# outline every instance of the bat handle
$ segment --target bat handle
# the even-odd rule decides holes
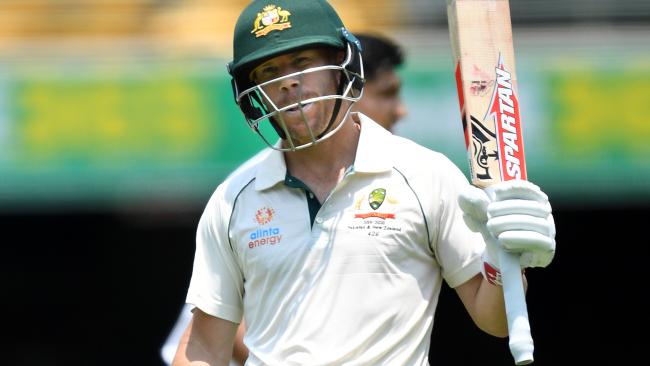
[[[500,260],[501,272],[509,336],[509,346],[516,365],[527,365],[533,362],[533,352],[534,348],[528,316],[527,307],[523,285],[521,272],[521,268],[519,262],[519,255],[500,250]]]

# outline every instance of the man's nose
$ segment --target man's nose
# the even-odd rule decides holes
[[[296,75],[295,75],[282,78],[279,82],[279,83],[278,87],[280,91],[286,90],[287,91],[292,91],[290,90],[299,86],[301,82],[300,79],[300,74]]]
[[[400,120],[408,114],[408,111],[405,104],[403,103],[401,99],[399,99],[396,104],[395,108],[395,112],[396,120]]]

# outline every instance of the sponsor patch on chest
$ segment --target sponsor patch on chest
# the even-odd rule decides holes
[[[249,249],[253,249],[261,246],[270,245],[275,245],[280,243],[282,239],[282,236],[280,228],[274,227],[268,228],[260,228],[253,232],[249,236],[249,241],[248,245]]]
[[[282,240],[282,230],[278,227],[266,226],[271,223],[275,217],[275,210],[271,207],[263,207],[255,211],[254,220],[260,226],[254,231],[249,233],[248,238],[248,248],[253,249],[264,246],[271,245],[278,245]]]
[[[383,233],[392,232],[402,232],[402,223],[397,214],[400,204],[399,199],[395,196],[390,194],[386,188],[380,187],[374,187],[367,192],[363,192],[356,197],[354,205],[353,217],[348,220],[347,229],[355,231],[362,232],[370,236],[378,236]]]

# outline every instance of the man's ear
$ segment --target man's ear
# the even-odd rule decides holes
[[[335,56],[336,58],[335,60],[337,65],[339,65],[344,61],[346,56],[346,52],[342,51],[338,51]]]
[[[345,59],[346,55],[346,52],[342,51],[338,51],[335,55],[335,64],[337,65],[341,65]],[[342,73],[336,73],[337,80],[337,84],[341,82]]]

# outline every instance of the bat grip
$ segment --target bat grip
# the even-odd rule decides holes
[[[533,353],[534,347],[530,327],[519,259],[519,255],[499,250],[502,281],[509,335],[509,346],[516,365],[527,365],[533,362]]]

